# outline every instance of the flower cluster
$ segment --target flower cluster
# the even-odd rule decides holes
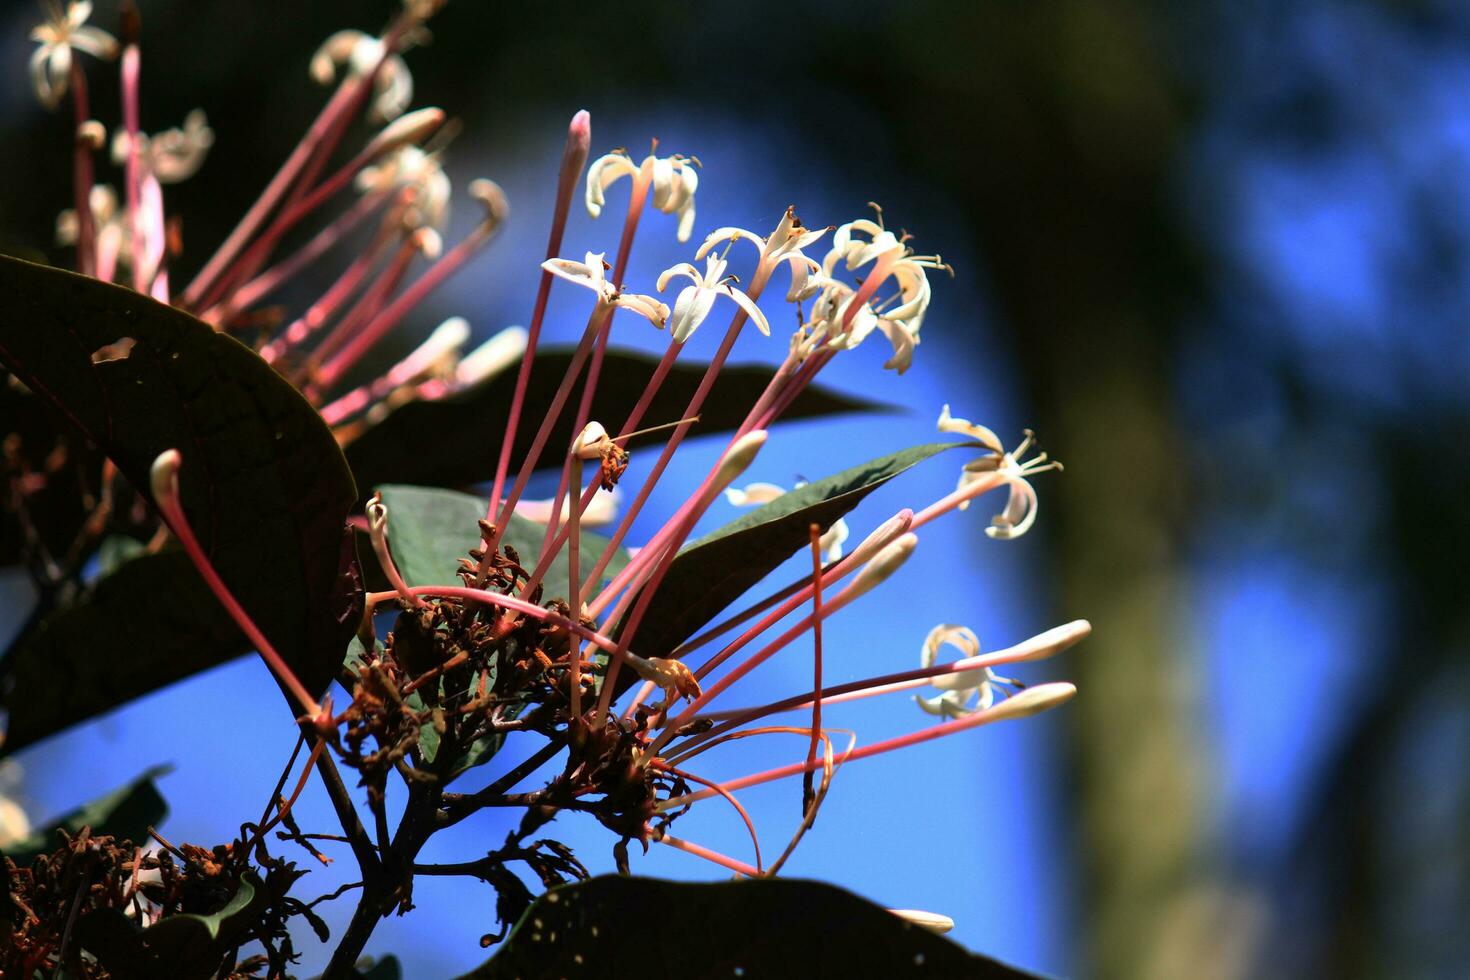
[[[478,542],[436,585],[409,585],[394,563],[390,504],[375,496],[360,519],[388,589],[369,594],[357,651],[342,675],[349,701],[341,711],[303,686],[215,572],[179,502],[192,460],[173,449],[155,462],[151,494],[165,525],[297,704],[304,734],[360,775],[379,832],[366,848],[396,880],[391,900],[408,907],[415,855],[428,834],[490,806],[522,805],[527,817],[496,858],[575,877],[581,866],[551,842],[525,839],[561,809],[591,813],[614,833],[622,866],[629,842],[668,844],[749,876],[775,874],[792,848],[767,865],[756,841],[753,865],[672,835],[674,821],[703,800],[721,798],[756,832],[734,794],[751,785],[802,774],[804,833],[843,764],[1054,706],[1074,695],[1070,683],[1023,684],[991,672],[994,666],[1049,657],[1087,635],[1081,620],[988,655],[968,628],[944,624],[927,636],[919,668],[832,684],[823,675],[822,624],[889,578],[917,548],[921,528],[997,488],[1009,497],[985,533],[1000,540],[1024,535],[1037,517],[1032,475],[1058,467],[1043,454],[1027,460],[1031,434],[1009,453],[991,430],[942,411],[938,425],[973,453],[953,493],[882,520],[849,551],[849,519],[829,514],[795,550],[807,570],[789,587],[670,647],[653,642],[644,628],[696,526],[721,497],[739,505],[812,506],[816,485],[735,484],[755,463],[772,430],[839,351],[852,351],[877,330],[893,348],[884,366],[902,373],[910,367],[931,299],[929,272],[949,269],[937,255],[919,255],[877,216],[809,229],[789,207],[767,235],[731,226],[711,231],[691,258],[651,277],[652,293],[628,290],[630,246],[647,207],[674,217],[680,243],[692,236],[701,163],[693,156],[608,152],[588,166],[591,120],[580,112],[569,126],[551,232],[529,327],[508,329],[462,357],[472,329],[454,317],[382,374],[348,385],[364,356],[485,245],[508,212],[498,187],[485,179],[468,185],[484,216],[468,236],[447,249],[440,238],[452,196],[441,160],[452,133],[439,109],[410,110],[413,85],[401,53],[422,40],[436,3],[410,0],[379,37],[346,30],[329,38],[310,63],[312,77],[338,87],[306,137],[194,279],[178,291],[168,281],[173,248],[161,187],[198,172],[213,138],[202,113],[190,114],[182,128],[147,137],[136,126],[140,72],[136,40],[121,45],[124,120],[113,141],[113,160],[124,168],[125,201],[91,179],[92,154],[104,144],[73,83],[79,117],[78,202],[58,223],[58,240],[77,249],[79,269],[109,280],[126,270],[132,287],[246,339],[311,401],[345,444],[407,401],[441,399],[516,368],[515,386]],[[795,329],[766,388],[749,406],[714,466],[686,481],[685,502],[633,548],[633,528],[699,417],[735,343],[749,325],[769,337],[773,320],[760,301],[784,264]],[[638,429],[692,336],[720,308],[731,315],[697,389],[666,435],[648,476],[635,491],[620,487]],[[541,419],[523,417],[550,290],[558,280],[591,292],[587,323]],[[615,331],[667,330],[668,346],[635,405],[621,418],[592,418],[599,375],[619,311],[634,314]],[[837,746],[822,711],[841,702],[929,685],[940,693],[917,703],[943,721],[888,740]],[[33,72],[42,102],[59,104],[76,69],[70,49],[113,58],[120,46],[85,23],[90,5],[76,2],[38,30]],[[476,794],[447,792],[463,758],[508,737],[539,737],[538,764],[561,758],[558,774],[538,790],[515,791],[534,767],[513,769]],[[619,178],[630,177],[628,206],[618,251],[561,255],[566,216],[585,169],[585,208],[597,218]],[[719,783],[693,770],[701,754],[743,737],[797,735],[796,760]],[[794,656],[810,647],[813,687],[769,703],[729,707],[731,687],[776,655]],[[261,303],[335,251],[362,225],[377,229],[309,306],[284,317]],[[351,120],[362,114],[387,124],[337,170],[327,170]],[[413,822],[389,835],[384,798],[395,775],[409,786]],[[562,472],[557,494],[545,501],[524,500],[533,473],[549,464]],[[512,547],[507,532],[527,516],[539,521],[539,549]],[[734,246],[744,240],[759,251],[744,280],[730,273]],[[311,220],[319,229],[291,255],[277,255],[287,233]],[[612,528],[600,549],[586,551],[581,528],[598,523]],[[398,612],[385,644],[376,642],[373,613]],[[525,422],[535,425],[524,456],[511,459]],[[689,280],[668,305],[658,298],[677,279]],[[796,723],[768,724],[765,718],[797,712]],[[806,254],[832,234],[821,260]],[[575,439],[558,446],[569,415]],[[945,645],[964,656],[941,663]]]

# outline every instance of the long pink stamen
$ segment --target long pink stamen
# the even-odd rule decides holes
[[[858,548],[823,571],[817,580],[806,582],[803,586],[759,621],[711,657],[695,671],[696,678],[702,680],[749,643],[814,596],[817,581],[824,585],[832,585],[859,567],[882,548],[912,529],[912,512],[904,508],[881,527],[882,533],[871,537]]]
[[[665,834],[656,840],[662,843],[704,859],[748,877],[758,878],[763,876],[763,872],[733,858],[691,842]],[[713,795],[715,790],[700,791]]]
[[[497,463],[487,518],[493,521],[498,514],[512,451],[551,288],[552,274],[543,269],[527,336],[527,345],[517,377],[516,388],[512,398]],[[561,163],[552,223],[548,238],[546,260],[556,258],[559,254],[574,190],[579,182],[590,148],[590,115],[584,109],[575,114],[570,123]]]
[[[733,443],[712,470],[696,495],[678,511],[667,527],[673,529],[670,544],[642,588],[636,590],[637,598],[629,615],[621,621],[619,648],[609,660],[597,709],[593,716],[594,725],[609,714],[611,699],[624,656],[631,645],[644,615],[657,591],[657,587],[673,563],[679,546],[714,499],[747,467],[766,440],[766,432],[754,432]],[[636,591],[630,588],[624,601]]]
[[[375,279],[336,325],[311,353],[313,359],[324,363],[345,347],[357,332],[384,308],[390,295],[401,285],[414,258],[420,251],[419,244],[414,233],[405,236],[386,266],[376,274]]]
[[[87,81],[79,59],[73,55],[70,70],[70,84],[74,109],[74,125],[72,135],[74,162],[73,187],[77,228],[77,270],[84,275],[94,275],[97,263],[95,250],[96,232],[91,205],[91,191],[94,183],[93,148],[82,136],[82,127],[89,117]]]
[[[499,543],[550,436],[552,430],[559,420],[576,380],[590,355],[592,346],[605,313],[605,304],[599,300],[594,308],[561,382],[534,438],[514,484],[497,511],[496,501],[492,498],[490,508],[494,515],[495,532],[485,544],[485,553],[479,564],[477,582],[482,585],[488,574],[489,562]],[[528,348],[527,359],[531,356]]]
[[[808,615],[703,691],[701,695],[689,704],[682,713],[673,719],[653,743],[652,751],[656,752],[673,738],[675,733],[703,707],[776,653],[812,627],[816,621],[816,613]],[[821,619],[827,618],[844,608],[866,591],[855,588],[855,582],[845,588],[820,610]]]
[[[396,51],[397,42],[406,24],[400,19],[384,34],[381,55],[368,74],[360,76],[348,72],[316,119],[259,197],[185,290],[182,299],[185,307],[198,308],[205,293],[214,286],[218,278],[229,270],[240,252],[256,233],[284,196],[292,187],[319,150],[325,149],[334,132],[364,104],[374,78],[387,58]]]
[[[229,274],[223,277],[203,300],[203,305],[211,306],[222,302],[234,308],[242,304],[230,294],[234,285],[251,276],[263,265],[285,234],[305,217],[347,187],[359,172],[380,158],[386,152],[371,143],[324,181],[296,202],[286,204],[267,228],[250,246],[236,262]]]
[[[633,241],[647,197],[652,175],[651,157],[634,180],[627,213],[612,273],[612,282],[620,287],[624,279]],[[580,433],[590,420],[591,405],[599,382],[602,365],[617,309],[613,306],[608,311],[597,337],[573,426],[573,433]],[[557,530],[563,503],[567,495],[570,482],[570,457],[563,468],[558,487],[552,499],[551,519],[548,523],[543,545],[543,554]]]
[[[813,562],[812,585],[812,609],[814,656],[811,728],[812,732],[808,752],[807,762],[810,767],[804,777],[802,810],[806,812],[814,798],[812,772],[815,767],[817,747],[820,741],[823,693],[822,606],[822,551],[820,542],[821,528],[813,523],[810,528],[811,553]]]
[[[868,678],[831,687],[822,692],[822,702],[827,706],[926,686],[936,677],[1047,658],[1077,643],[1091,631],[1087,621],[1074,621],[998,651],[937,665]],[[676,755],[683,755],[695,746],[748,723],[774,714],[805,709],[813,706],[816,690],[756,707],[705,713],[702,717],[718,722],[715,727],[680,744]]]
[[[580,497],[573,502],[567,526],[570,534],[570,542],[568,558],[568,592],[570,609],[574,617],[580,616],[582,607],[580,587],[580,521],[583,504]],[[580,667],[581,653],[580,644],[574,643],[570,645],[570,692],[571,718],[578,719],[581,715],[581,680]],[[577,486],[581,483],[582,459],[574,452],[569,455],[571,463],[571,478]],[[554,515],[560,508],[560,500],[554,504]]]
[[[130,43],[123,50],[120,67],[124,124],[128,142],[128,151],[125,163],[125,193],[132,239],[132,273],[134,290],[145,293],[148,285],[143,258],[143,245],[146,233],[141,201],[140,90],[140,52],[138,46]]]
[[[313,236],[306,245],[238,289],[230,299],[229,312],[247,309],[267,296],[334,246],[383,204],[394,189],[390,185],[362,195],[356,203]],[[205,318],[220,322],[227,320],[229,316],[228,312]]]
[[[323,366],[315,379],[322,390],[329,389],[390,330],[430,293],[456,272],[489,240],[496,226],[487,222],[481,224],[446,253],[353,337],[337,356]]]
[[[179,499],[178,473],[183,459],[177,450],[170,450],[159,456],[152,469],[152,488],[155,502],[163,518],[210,589],[261,656],[278,680],[291,694],[308,715],[314,717],[321,713],[321,707],[277,652],[220,578],[192,531]]]
[[[1027,689],[991,708],[954,720],[850,750],[835,761],[842,764],[904,748],[995,722],[1026,716],[1059,704],[1073,696],[1077,689],[1069,683],[1054,682]],[[813,766],[804,761],[728,781],[723,784],[726,790],[731,792],[822,767],[824,763],[819,762]],[[715,795],[713,790],[706,789],[658,804],[661,811],[680,807]]]
[[[684,344],[676,342],[671,342],[622,428],[622,433],[629,433],[641,422],[653,398],[670,371]],[[570,533],[566,527],[560,527],[544,546],[536,567],[524,591],[528,594],[532,582],[538,583],[567,540]],[[584,512],[600,487],[600,470],[588,482],[581,495],[580,506]],[[547,528],[554,528],[560,515],[560,507],[552,510],[552,520]],[[582,586],[582,592],[590,591],[597,583],[593,582]],[[625,436],[616,436],[613,441],[619,441]]]
[[[261,349],[261,355],[268,363],[272,363],[292,348],[298,345],[323,326],[363,283],[394,237],[396,229],[385,226],[378,233],[371,245],[356,257],[317,301],[299,318],[291,323],[281,335]]]

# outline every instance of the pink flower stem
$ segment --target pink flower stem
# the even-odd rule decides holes
[[[924,509],[915,515],[914,525],[915,529],[937,518],[956,509],[961,505],[989,491],[1005,484],[1005,480],[998,475],[993,474],[990,478],[969,483],[957,489]]]
[[[199,308],[206,291],[214,287],[219,277],[231,269],[235,260],[283,198],[306,172],[315,159],[325,160],[346,128],[347,123],[363,106],[382,65],[397,49],[398,42],[408,25],[406,12],[390,26],[384,35],[381,56],[368,73],[360,76],[347,73],[306,133],[245,215],[185,290],[181,299],[186,307]]]
[[[709,788],[720,795],[730,803],[744,823],[752,841],[756,864],[757,873],[763,874],[763,865],[758,837],[753,821],[743,805],[718,782],[706,779],[675,767],[660,759],[652,759],[649,764],[654,768]]]
[[[362,195],[356,203],[320,231],[303,247],[235,291],[225,306],[219,307],[205,317],[212,322],[226,322],[236,311],[246,309],[263,299],[331,248],[382,205],[393,191],[393,187],[385,187]]]
[[[120,66],[122,104],[128,151],[125,163],[125,193],[132,239],[132,273],[134,289],[142,294],[148,290],[147,271],[143,260],[146,226],[141,203],[141,156],[140,133],[140,52],[136,43],[129,43],[123,50]]]
[[[963,718],[945,722],[912,732],[846,751],[834,762],[839,765],[901,749],[1002,720],[1019,716],[1018,711],[1008,707],[1016,698],[1011,698],[985,711],[978,711]],[[804,761],[727,781],[722,785],[730,792],[823,767],[823,762],[812,763]],[[683,797],[666,801],[658,805],[661,811],[680,807],[715,795],[713,790],[705,789]],[[1072,685],[1057,685],[1068,688]]]
[[[673,738],[675,732],[697,714],[699,710],[791,642],[814,626],[818,615],[814,613],[806,616],[709,687],[670,722],[652,744],[650,751],[656,753]],[[823,620],[841,610],[861,595],[862,591],[855,592],[850,584],[820,608],[820,616]]]
[[[622,428],[623,433],[631,433],[641,421],[658,389],[666,378],[683,346],[682,342],[671,342]],[[527,594],[539,582],[567,540],[570,532],[563,527],[556,530],[555,536],[544,545],[540,558],[523,592]],[[599,489],[601,478],[599,469],[588,482],[581,495],[580,506],[584,512]],[[552,523],[547,525],[550,530],[560,516],[561,506],[555,506],[552,512]],[[581,592],[588,592],[597,583],[590,581],[582,587]],[[618,441],[623,436],[617,436],[613,441]]]
[[[89,119],[88,91],[85,74],[77,57],[73,56],[70,69],[70,81],[74,111],[74,125],[72,135],[74,159],[73,187],[75,212],[77,217],[77,268],[82,275],[94,275],[96,270],[96,230],[91,204],[91,192],[94,182],[93,147],[81,137],[81,128]]]
[[[494,520],[498,515],[510,459],[551,288],[552,274],[543,269],[527,336],[527,346],[522,359],[501,445],[486,519]],[[561,163],[557,193],[545,257],[548,261],[559,255],[573,193],[580,180],[590,147],[590,115],[583,109],[575,115],[570,123]]]
[[[936,677],[1033,660],[1058,652],[1086,634],[1077,630],[1076,623],[1045,632],[1008,648],[948,663],[872,677],[831,687],[821,694],[823,703],[829,705],[923,687]],[[670,758],[686,758],[694,747],[748,723],[779,713],[813,707],[816,690],[759,706],[708,713],[702,716],[718,723],[713,728],[682,743]],[[1059,638],[1064,631],[1071,635],[1065,640]]]
[[[551,431],[559,420],[575,382],[590,355],[593,343],[605,315],[605,304],[599,300],[592,312],[570,363],[536,434],[515,482],[497,513],[494,521],[495,531],[484,545],[485,553],[480,561],[477,583],[482,585],[488,574],[489,562],[499,543],[550,436]],[[490,506],[493,511],[497,503],[492,499]]]
[[[822,582],[823,574],[822,551],[820,542],[821,530],[819,525],[813,523],[810,527],[811,552],[813,565],[812,582],[813,658],[813,679],[811,733],[807,759],[808,768],[803,778],[802,813],[806,814],[815,798],[813,776],[821,730],[823,689],[822,606]]]
[[[360,331],[335,358],[325,364],[318,376],[319,386],[324,390],[328,389],[389,331],[429,294],[456,272],[488,241],[496,226],[483,222],[438,260]]]
[[[177,472],[174,472],[166,494],[155,493],[155,503],[162,516],[207,585],[237,625],[255,647],[277,679],[308,715],[314,718],[321,713],[321,707],[274,648],[223,582],[194,535],[179,500]]]
[[[262,348],[261,355],[268,363],[273,363],[292,348],[300,344],[332,318],[341,306],[363,283],[394,237],[394,229],[384,226],[369,246],[355,258],[321,297],[299,318],[291,323],[279,337]]]
[[[909,531],[912,512],[905,509],[898,512],[883,535],[865,541],[856,549],[822,571],[819,580],[807,580],[778,606],[714,655],[695,671],[696,678],[702,680],[750,642],[814,596],[818,585],[831,586],[872,558],[879,550]]]
[[[589,591],[599,581],[604,570],[611,561],[681,442],[694,423],[690,421],[676,427],[647,478],[627,510],[584,585],[584,591]],[[698,415],[747,318],[743,309],[736,312],[717,351],[681,417],[688,419]],[[656,537],[592,603],[593,616],[608,605],[617,591],[626,586],[638,571],[638,559],[649,554],[648,564],[657,558],[660,537]],[[753,278],[747,294],[753,302],[757,301],[769,276],[762,266]],[[675,523],[671,520],[663,530],[668,531]]]
[[[412,235],[408,235],[401,241],[390,260],[334,327],[312,352],[311,357],[318,362],[326,362],[347,345],[359,330],[363,327],[384,308],[390,295],[401,285],[413,260],[420,250]]]
[[[616,679],[643,617],[661,581],[677,556],[678,545],[687,535],[704,511],[718,494],[721,488],[714,483],[719,467],[718,463],[695,494],[674,516],[666,526],[666,530],[673,529],[670,538],[670,546],[662,550],[662,555],[643,588],[637,590],[630,615],[621,621],[618,650],[609,658],[597,709],[592,716],[593,727],[600,725],[601,719],[609,714]],[[631,587],[622,599],[625,605],[635,593]]]
[[[567,527],[570,533],[568,556],[568,588],[569,606],[573,617],[579,617],[582,609],[580,583],[580,522],[583,503],[580,497],[572,503]],[[580,669],[581,653],[580,644],[572,643],[569,649],[569,667],[570,717],[576,719],[581,717],[581,674]],[[569,456],[570,478],[576,486],[581,484],[582,459],[572,452]],[[554,513],[560,509],[561,503],[558,499],[554,505]]]
[[[629,260],[633,241],[645,204],[652,175],[651,158],[634,179],[627,213],[612,274],[612,282],[621,287]],[[616,315],[616,307],[611,307],[597,337],[573,427],[574,439],[588,422],[613,321]],[[567,494],[570,481],[570,452],[563,468],[558,488],[552,499],[551,515],[543,541],[542,552],[544,556],[557,529],[563,504]]]
[[[220,277],[216,284],[203,298],[200,305],[206,308],[221,304],[236,308],[244,305],[234,293],[234,287],[250,277],[265,263],[284,235],[304,218],[349,185],[358,172],[382,155],[370,145],[298,201],[285,205],[270,224],[243,253],[226,275]]]
[[[754,878],[763,877],[763,872],[735,859],[691,842],[665,834],[661,837],[655,839],[659,842],[702,858],[743,875]],[[709,789],[700,791],[714,796],[715,790]]]

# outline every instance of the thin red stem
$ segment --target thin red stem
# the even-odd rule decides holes
[[[814,797],[814,791],[812,775],[815,765],[817,747],[820,740],[823,678],[822,619],[822,581],[823,575],[821,542],[821,527],[813,523],[810,527],[811,552],[813,565],[812,582],[812,608],[814,656],[811,734],[807,760],[810,767],[804,775],[802,813],[807,812]]]
[[[74,162],[73,186],[77,228],[77,268],[82,275],[94,275],[96,270],[95,224],[91,206],[91,192],[94,182],[93,149],[81,135],[82,127],[89,119],[88,89],[86,78],[79,59],[74,54],[70,69],[70,82],[74,112],[74,125],[72,135]]]
[[[460,269],[491,236],[495,226],[484,222],[447,252],[362,329],[337,356],[323,366],[317,377],[319,388],[327,390],[390,330],[430,293]]]
[[[487,518],[493,520],[497,515],[528,385],[551,288],[552,274],[543,269],[527,336],[527,344],[518,373],[516,388],[510,405],[505,432],[501,443]],[[546,260],[559,256],[572,198],[586,162],[590,145],[590,117],[584,109],[575,115],[570,124],[562,159],[552,222],[547,243]]]

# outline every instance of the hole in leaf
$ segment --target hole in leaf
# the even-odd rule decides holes
[[[93,352],[91,356],[92,363],[99,364],[127,359],[136,343],[135,338],[124,336],[110,344],[103,345]]]

